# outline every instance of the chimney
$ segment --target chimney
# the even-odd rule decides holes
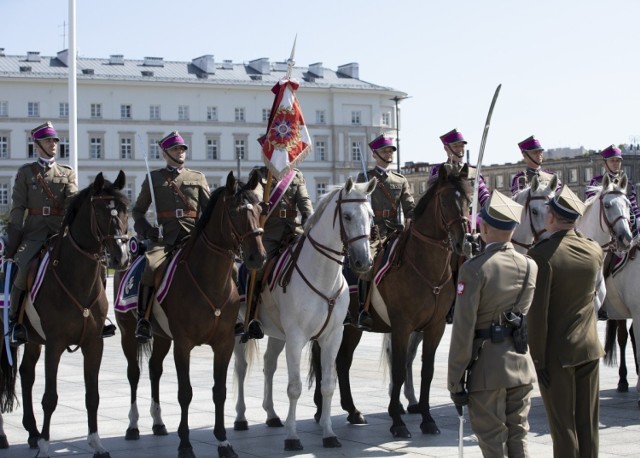
[[[29,62],[40,62],[40,52],[30,51],[27,52],[27,57],[26,61]]]
[[[61,62],[66,66],[68,66],[68,53],[69,55],[68,49],[64,49],[66,50],[59,51],[57,54],[57,59]]]
[[[144,60],[143,65],[149,67],[162,67],[164,66],[163,59],[162,57],[145,57]]]
[[[199,57],[192,60],[192,64],[203,72],[207,74],[215,74],[215,63],[213,55],[204,55]]]
[[[345,64],[338,67],[337,73],[340,75],[355,79],[359,79],[359,63],[348,63],[350,64]]]
[[[109,64],[112,65],[124,65],[124,56],[121,54],[113,54],[115,55],[110,55]]]
[[[312,74],[314,77],[319,78],[323,78],[324,74],[324,70],[322,62],[317,62],[319,63],[310,64],[308,70],[308,72]]]
[[[268,58],[260,58],[249,62],[249,67],[256,71],[262,75],[266,75],[270,74],[270,64]]]
[[[233,61],[231,60],[223,60],[222,65],[221,63],[221,68],[227,70],[233,70]]]

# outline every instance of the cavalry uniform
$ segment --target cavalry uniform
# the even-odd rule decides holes
[[[538,182],[543,185],[547,186],[555,174],[549,170],[543,170],[539,164],[537,167],[527,167],[526,169],[515,174],[511,182],[511,193],[512,197],[528,187],[530,187],[530,183],[534,176],[538,178]],[[519,147],[523,156],[528,157],[534,164],[534,160],[531,158],[530,153],[544,151],[539,141],[533,137],[532,135],[518,144]],[[555,191],[559,191],[563,184],[559,180]]]
[[[527,315],[534,293],[537,268],[534,262],[515,251],[511,242],[494,242],[487,245],[485,251],[462,265],[458,278],[456,306],[452,330],[448,368],[448,388],[452,395],[468,391],[469,414],[472,428],[477,437],[484,457],[528,457],[526,437],[529,427],[527,418],[530,408],[530,400],[536,378],[533,362],[530,355],[516,352],[512,335],[513,330],[505,315],[511,313]],[[514,228],[519,221],[522,207],[505,196],[495,191],[489,204],[481,210],[484,222],[494,227]],[[491,325],[500,325],[504,332],[502,341],[491,337]],[[468,375],[465,386],[465,373],[468,369]],[[501,211],[501,206],[509,211]]]
[[[536,289],[529,315],[529,344],[536,369],[554,446],[554,456],[560,457],[579,456],[597,456],[599,446],[598,429],[599,407],[599,360],[605,355],[598,336],[593,302],[598,273],[602,266],[603,253],[599,245],[571,229],[558,231],[532,248],[528,253],[538,265]],[[549,203],[553,210],[563,217],[575,220],[584,210],[584,204],[566,186]]]

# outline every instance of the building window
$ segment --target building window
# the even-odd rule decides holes
[[[325,182],[317,182],[316,185],[316,201],[320,199],[327,191],[327,183]]]
[[[8,117],[8,101],[0,101],[0,117]]]
[[[423,181],[422,180],[419,184],[419,195],[423,195],[426,191],[427,187],[427,182]]]
[[[9,156],[9,136],[3,133],[4,134],[0,134],[0,158],[8,158]]]
[[[555,174],[558,178],[559,182],[562,182],[563,180],[563,174],[562,170],[558,170],[554,172],[556,173]]]
[[[267,121],[268,123],[269,119],[271,111],[269,108],[263,108],[262,111],[262,121],[266,123]]]
[[[65,102],[60,102],[59,105],[59,117],[64,118],[69,116],[69,103]]]
[[[90,107],[90,114],[91,118],[102,118],[102,108],[101,104],[97,103],[92,103]]]
[[[160,120],[161,118],[160,105],[150,105],[149,110],[149,119],[152,120]]]
[[[189,106],[185,105],[179,105],[178,108],[178,119],[182,121],[187,121],[190,119],[189,112]]]
[[[209,160],[217,160],[219,159],[218,152],[218,139],[216,138],[207,138],[206,141],[206,159]]]
[[[133,150],[132,139],[129,137],[122,137],[120,140],[120,159],[133,159]]]
[[[40,115],[39,102],[28,102],[28,111],[27,113],[28,117],[39,117]]]
[[[235,121],[238,122],[244,122],[246,121],[245,116],[245,109],[243,108],[235,108]]]
[[[632,176],[631,175],[631,167],[629,166],[623,166],[623,170],[625,174],[628,177]],[[629,181],[631,181],[630,179]]]
[[[210,191],[211,192],[212,192],[217,189],[220,185],[220,183],[216,181],[209,181],[208,183]]]
[[[120,110],[121,112],[121,119],[131,119],[132,117],[132,105],[128,104],[121,104]]]
[[[316,123],[319,124],[326,124],[326,120],[325,111],[323,110],[316,110]]]
[[[103,159],[103,141],[102,137],[91,136],[89,142],[90,148],[89,155],[90,159]]]
[[[352,111],[351,114],[351,124],[354,125],[361,125],[361,111]]]
[[[502,175],[496,175],[495,180],[495,188],[497,188],[502,189],[504,186],[504,176]]]
[[[235,143],[235,159],[239,159],[238,158],[242,160],[246,159],[246,141],[243,139],[236,139],[234,143]]]
[[[218,116],[217,107],[213,106],[208,106],[207,109],[207,120],[212,121],[218,121]]]
[[[160,159],[161,157],[161,149],[159,143],[161,139],[161,137],[157,136],[149,136],[149,146],[148,151],[150,160],[151,159]]]
[[[29,158],[33,158],[37,157],[37,155],[35,151],[35,147],[34,143],[30,134],[28,134],[27,137],[27,150],[28,148],[27,157]]]
[[[593,169],[590,167],[588,167],[584,169],[584,181],[588,183],[590,183],[590,182],[593,177]]]
[[[69,140],[67,136],[59,134],[60,138],[60,141],[58,145],[58,154],[60,158],[68,158],[70,153],[69,147]]]
[[[384,126],[391,126],[391,113],[387,112],[383,112],[382,115],[381,124]]]
[[[0,183],[0,205],[4,206],[9,204],[9,183],[4,182],[6,183]]]
[[[574,183],[578,182],[578,170],[575,168],[571,168],[573,169],[569,169],[569,181],[570,183]]]
[[[134,189],[135,187],[133,181],[132,183],[132,178],[128,177],[127,176],[127,181],[128,181],[122,191],[123,191],[130,203],[134,202]]]
[[[326,142],[323,140],[317,140],[315,143],[315,157],[317,161],[325,161],[327,160],[326,151]]]
[[[361,161],[362,149],[362,143],[359,141],[353,141],[351,144],[351,160],[353,161],[357,161],[357,162]]]

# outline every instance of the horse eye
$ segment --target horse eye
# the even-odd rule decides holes
[[[347,222],[349,222],[353,219],[352,218],[350,214],[346,214],[344,217]]]
[[[606,204],[605,202],[605,208],[609,209],[610,207],[611,209],[611,205],[608,201]]]
[[[534,215],[538,215],[538,210],[536,209],[532,209],[532,214]]]

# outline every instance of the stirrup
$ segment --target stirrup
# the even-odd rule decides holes
[[[14,321],[9,323],[9,328],[8,333],[10,337],[10,344],[13,346],[17,346],[28,343],[28,332],[26,328],[23,324],[18,323]]]
[[[151,324],[148,319],[142,318],[138,319],[138,320],[135,332],[135,337],[138,341],[142,343],[146,343],[152,339],[152,333]]]
[[[359,314],[358,317],[358,321],[357,325],[358,329],[365,331],[371,331],[371,329],[373,325],[373,320],[371,316],[367,311],[363,309]]]
[[[237,322],[234,327],[234,334],[236,337],[241,336],[244,334],[244,323],[238,322]]]
[[[116,331],[116,327],[114,324],[110,323],[111,324],[105,324],[103,327],[101,335],[102,338],[106,338],[110,337],[115,336]]]

